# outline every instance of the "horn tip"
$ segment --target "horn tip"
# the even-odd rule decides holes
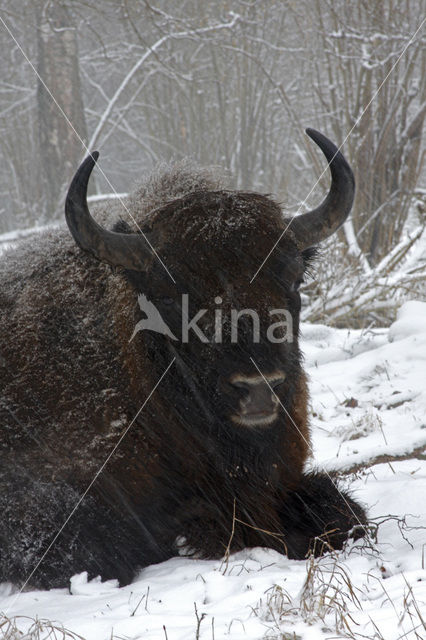
[[[305,129],[305,133],[313,140],[316,142],[319,139],[323,139],[326,137],[318,131],[312,128],[309,127]]]
[[[93,160],[94,162],[98,162],[97,161],[99,157],[99,152],[95,150],[91,152],[90,151],[90,156]]]

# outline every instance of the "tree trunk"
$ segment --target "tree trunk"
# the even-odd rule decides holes
[[[84,152],[82,141],[87,142],[87,134],[81,90],[76,29],[66,6],[60,2],[43,1],[38,3],[37,10],[38,36],[38,71],[43,81],[38,80],[37,100],[39,127],[40,161],[40,172],[44,202],[43,218],[46,222],[58,217],[67,186]]]

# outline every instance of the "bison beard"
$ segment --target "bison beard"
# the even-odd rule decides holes
[[[326,475],[304,472],[309,451],[308,398],[298,341],[300,299],[296,288],[313,254],[311,246],[336,230],[348,214],[353,198],[353,177],[343,157],[325,137],[310,131],[331,164],[332,188],[321,207],[295,220],[252,285],[248,281],[287,225],[276,202],[258,194],[225,191],[205,172],[184,166],[156,177],[126,203],[176,278],[174,286],[138,234],[106,209],[97,211],[98,221],[116,217],[111,232],[94,223],[86,204],[86,186],[94,162],[89,158],[81,167],[71,187],[67,203],[67,222],[79,249],[64,229],[28,240],[0,262],[0,581],[25,582],[37,587],[61,587],[78,571],[128,584],[140,568],[184,552],[207,558],[221,558],[229,544],[231,551],[259,545],[274,548],[295,559],[341,547],[348,536],[361,536],[366,513]],[[253,343],[248,325],[242,323],[241,341],[229,345],[229,327],[224,329],[224,344],[178,344],[160,333],[141,332],[128,342],[139,319],[137,297],[142,292],[155,303],[175,335],[179,335],[179,294],[189,293],[192,314],[220,293],[224,308],[253,308],[264,322],[269,308],[286,308],[293,318],[293,341],[287,344]],[[231,419],[250,390],[234,384],[236,374],[249,382],[256,374],[251,357],[271,380],[280,379],[276,391],[283,409],[269,425],[245,426]],[[175,363],[140,414],[139,410],[173,358]],[[100,469],[104,469],[76,509],[81,497]],[[176,542],[184,538],[184,549]]]

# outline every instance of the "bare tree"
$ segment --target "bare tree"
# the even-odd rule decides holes
[[[17,11],[12,2],[5,2],[0,15],[6,26],[0,25],[0,45],[2,53],[2,69],[0,83],[0,230],[7,231],[33,223],[37,219],[40,206],[40,191],[38,187],[38,168],[35,159],[37,155],[37,121],[35,107],[36,79],[33,72],[25,60],[17,43],[27,42],[26,49],[30,57],[35,56],[35,44],[33,36],[33,13],[26,3]]]
[[[39,134],[42,190],[44,195],[44,211],[43,222],[55,218],[66,187],[81,157],[84,148],[82,141],[88,140],[79,71],[79,61],[76,29],[70,12],[65,2],[46,0],[39,0],[36,5],[37,21],[37,43],[38,47],[37,68],[39,75],[37,89],[38,126]]]
[[[311,191],[315,173],[322,178],[307,206],[311,206],[329,184],[322,158],[303,135],[307,125],[324,131],[343,148],[356,173],[357,193],[352,217],[343,227],[330,269],[343,268],[346,280],[368,300],[375,279],[381,282],[376,314],[365,321],[387,321],[386,285],[395,268],[402,269],[413,238],[421,238],[412,201],[421,196],[421,177],[425,175],[423,136],[426,110],[426,59],[422,23],[426,1],[362,0],[357,3],[322,0],[219,0],[215,3],[200,3],[195,0],[119,0],[55,0],[23,0],[19,13],[11,0],[3,0],[4,14],[16,38],[0,28],[0,42],[8,51],[0,86],[0,194],[0,228],[7,230],[61,216],[60,202],[72,173],[85,152],[79,138],[102,151],[102,166],[111,184],[96,176],[99,191],[127,191],[138,176],[160,161],[192,156],[201,164],[221,164],[234,176],[234,186],[276,193],[287,208],[296,209]],[[347,322],[351,307],[359,310],[356,322],[361,327],[367,314],[364,303],[349,300],[345,312],[338,310],[339,288],[330,289],[326,268],[311,291],[310,318]],[[415,276],[407,280],[401,270],[395,281],[403,293],[423,282],[414,263]],[[36,79],[34,72],[19,48],[20,42],[54,97]],[[407,222],[415,235],[407,237]]]
[[[345,236],[348,244],[355,242],[371,266],[377,265],[400,240],[415,188],[423,168],[424,156],[421,143],[426,113],[426,52],[424,31],[420,29],[426,8],[425,0],[415,2],[382,2],[378,0],[361,1],[355,5],[341,1],[331,3],[317,0],[309,3],[309,39],[313,63],[311,67],[312,98],[321,127],[329,130],[337,141],[349,133],[344,149],[355,169],[357,193],[352,216],[355,236]]]

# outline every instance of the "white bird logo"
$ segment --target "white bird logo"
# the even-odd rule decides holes
[[[147,299],[147,297],[143,294],[138,295],[138,296],[138,303],[141,310],[146,314],[147,318],[140,320],[136,325],[129,342],[131,342],[138,331],[145,330],[150,330],[167,336],[174,340],[179,340],[172,332],[153,303]]]

